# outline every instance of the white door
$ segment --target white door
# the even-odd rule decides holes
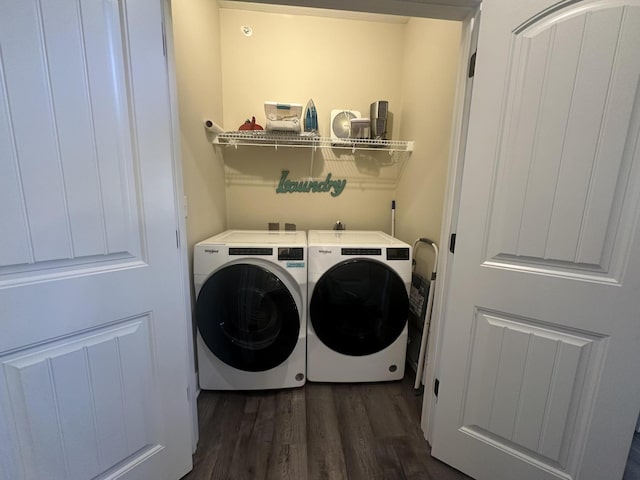
[[[176,235],[176,217],[167,68],[163,52],[162,3],[158,0],[0,0],[0,480],[35,479],[177,479],[191,468],[191,439],[187,382],[187,335]]]
[[[640,363],[640,235],[638,224],[640,209],[640,2],[632,0],[583,1],[529,0],[487,0],[483,4],[472,105],[451,284],[446,309],[432,454],[478,479],[616,479],[622,476],[640,404],[640,384],[636,381]]]

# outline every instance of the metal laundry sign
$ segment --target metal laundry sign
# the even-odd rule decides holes
[[[332,173],[328,173],[325,180],[301,180],[297,181],[288,179],[289,170],[282,170],[280,179],[276,191],[277,194],[284,193],[323,193],[330,192],[331,197],[336,197],[340,195],[346,186],[347,179],[332,180]]]

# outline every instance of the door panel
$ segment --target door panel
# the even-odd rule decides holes
[[[590,404],[592,392],[585,383],[586,376],[600,370],[606,343],[603,338],[579,332],[564,331],[529,319],[515,317],[502,313],[478,310],[474,318],[468,376],[465,381],[468,387],[463,409],[463,432],[491,444],[509,445],[517,456],[537,458],[555,468],[566,468],[570,450],[577,448],[571,434],[577,419],[584,423],[584,413],[580,411],[580,402]]]
[[[191,421],[187,394],[188,376],[187,329],[179,251],[176,244],[178,231],[168,74],[163,42],[163,2],[159,0],[62,0],[57,2],[8,0],[0,4],[0,198],[0,418],[0,479],[88,479],[181,478],[191,467]]]
[[[640,1],[606,1],[495,0],[483,6],[459,215],[451,286],[448,296],[439,374],[440,386],[433,440],[433,455],[479,479],[580,479],[621,478],[640,404],[640,388],[635,379],[640,360],[637,339],[640,335],[638,286],[640,282],[640,237],[637,226],[640,209],[640,56]]]
[[[2,363],[8,391],[6,409],[11,412],[17,440],[20,445],[28,478],[92,478],[143,449],[156,446],[151,429],[154,424],[150,390],[152,378],[149,317],[146,316],[61,341],[49,343],[4,358]]]
[[[559,270],[591,271],[615,278],[620,273],[610,270],[611,261],[618,266],[626,262],[614,245],[627,245],[629,238],[628,222],[620,222],[622,210],[637,194],[636,182],[629,182],[629,171],[634,153],[633,145],[638,132],[635,92],[640,65],[636,50],[640,40],[640,9],[617,6],[609,9],[593,3],[590,7],[564,10],[529,23],[518,29],[510,40],[511,48],[506,75],[508,86],[502,120],[503,126],[497,164],[497,178],[491,215],[488,227],[488,258],[506,259],[508,263],[532,263]]]
[[[9,207],[4,211],[14,228],[8,230],[8,248],[0,249],[0,264],[4,267],[60,260],[64,265],[78,263],[69,260],[125,252],[134,257],[141,249],[138,235],[136,197],[132,191],[135,154],[130,136],[129,120],[133,115],[124,78],[124,64],[121,56],[123,36],[119,20],[123,15],[122,5],[115,2],[15,2],[0,21],[0,41],[2,45],[2,83],[0,87],[0,135],[7,154],[1,168],[8,188],[4,199]]]

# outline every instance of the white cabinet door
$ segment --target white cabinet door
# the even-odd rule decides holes
[[[178,251],[167,65],[163,51],[162,2],[158,0],[0,0],[0,480],[36,479],[178,479],[191,468],[190,420],[187,393],[187,336]]]
[[[636,381],[640,362],[640,233],[637,226],[640,209],[640,2],[632,0],[599,1],[551,0],[487,0],[483,6],[456,246],[446,309],[432,454],[477,479],[621,479],[640,404],[640,384]]]

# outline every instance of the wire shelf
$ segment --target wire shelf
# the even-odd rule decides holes
[[[321,137],[309,132],[297,134],[296,133],[265,131],[235,131],[219,133],[215,136],[213,143],[223,144],[235,146],[244,145],[254,146],[258,145],[276,147],[280,146],[314,148],[318,147],[351,150],[386,150],[390,152],[413,152],[413,142],[409,141],[384,140],[376,139],[334,139],[326,137]]]
[[[309,178],[318,178],[329,171],[364,188],[395,188],[404,168],[406,161],[411,155],[414,149],[414,141],[365,139],[339,139],[320,136],[316,133],[308,132],[299,133],[266,131],[262,130],[223,131],[220,127],[205,123],[205,127],[210,134],[207,138],[215,145],[223,147],[222,156],[225,166],[225,175],[227,184],[268,186],[273,183],[272,172],[265,162],[251,163],[256,159],[255,152],[245,156],[239,147],[268,147],[275,148],[275,152],[262,151],[260,156],[262,160],[278,158],[278,165],[290,165],[296,169],[300,169],[300,159],[306,157],[297,154],[293,149],[306,149],[310,154],[306,170]]]

